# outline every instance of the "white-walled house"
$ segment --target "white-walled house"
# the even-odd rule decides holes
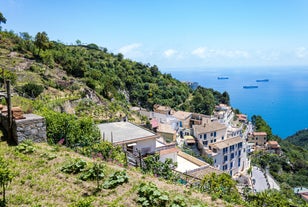
[[[201,125],[193,125],[193,127],[194,137],[197,139],[198,143],[198,148],[202,150],[200,151],[205,151],[203,150],[204,146],[206,149],[209,145],[210,144],[218,142],[224,140],[226,137],[227,127],[223,124],[220,123],[216,121],[213,122],[209,121],[205,123],[204,123]]]
[[[210,144],[209,145],[208,149],[206,150],[206,154],[213,159],[214,163],[214,167],[215,167],[225,172],[228,172],[231,176],[235,175],[235,174],[245,170],[249,167],[249,164],[247,158],[246,144],[248,144],[240,137],[235,137],[233,138],[229,138],[225,140],[218,142]]]
[[[155,153],[156,149],[156,139],[160,137],[153,132],[128,122],[114,122],[112,123],[107,123],[99,124],[98,127],[100,131],[102,139],[111,142],[116,145],[122,145],[128,150],[134,152],[138,152],[140,151],[142,155],[151,154]]]

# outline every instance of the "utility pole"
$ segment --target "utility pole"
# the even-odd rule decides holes
[[[13,123],[12,117],[13,119],[12,114],[11,98],[10,85],[10,80],[6,80],[6,84],[7,94],[6,98],[8,114],[8,139],[9,141],[13,141],[12,130],[12,121]]]

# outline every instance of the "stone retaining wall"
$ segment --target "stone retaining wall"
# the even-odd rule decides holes
[[[45,142],[47,141],[46,130],[46,125],[45,118],[34,114],[24,114],[25,119],[13,120],[12,133],[14,141],[18,144],[24,140],[27,139],[33,140],[35,142]],[[7,116],[3,114],[1,114],[1,124],[5,130],[8,130],[8,127]]]

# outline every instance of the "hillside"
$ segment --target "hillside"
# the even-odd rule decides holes
[[[173,78],[171,74],[161,73],[156,65],[145,64],[124,58],[122,54],[109,53],[107,49],[93,44],[82,45],[80,42],[75,45],[66,45],[60,42],[50,41],[45,32],[39,33],[34,38],[25,32],[18,35],[13,32],[1,31],[0,36],[0,70],[4,69],[4,78],[11,80],[14,89],[18,95],[28,98],[41,100],[51,108],[58,111],[75,114],[79,116],[90,116],[99,122],[116,120],[127,115],[132,121],[136,118],[129,110],[129,106],[139,106],[151,110],[154,104],[160,104],[169,106],[173,108],[201,113],[211,114],[216,103],[229,103],[229,96],[226,92],[222,94],[214,90],[201,87],[193,91],[185,84]]]
[[[93,163],[94,160],[80,155],[65,147],[57,146],[52,146],[45,144],[37,144],[33,145],[34,152],[22,153],[26,151],[18,150],[13,146],[9,146],[4,142],[0,142],[0,157],[4,157],[9,164],[9,168],[13,171],[14,177],[7,190],[7,196],[8,206],[65,206],[87,200],[91,200],[93,206],[139,206],[136,204],[138,187],[142,182],[153,182],[162,191],[167,191],[169,196],[170,200],[178,196],[182,197],[189,206],[227,206],[220,200],[212,201],[210,196],[191,190],[183,185],[169,184],[150,175],[143,175],[134,168],[127,168],[127,174],[129,178],[128,182],[113,189],[103,189],[100,191],[96,191],[96,181],[83,181],[79,178],[80,174],[68,174],[61,171],[61,168],[70,160],[74,158],[80,158],[88,163]],[[115,163],[95,160],[106,165],[105,172],[105,181],[112,172],[125,169]]]
[[[308,129],[303,129],[305,130],[301,130],[297,132],[293,135],[288,137],[283,141],[285,141],[289,142],[297,146],[299,146],[305,148],[307,151],[308,149]]]

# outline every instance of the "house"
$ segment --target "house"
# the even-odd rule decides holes
[[[160,157],[160,161],[164,163],[167,158],[172,159],[173,162],[177,162],[177,154],[179,150],[176,146],[176,144],[174,143],[166,143],[164,139],[162,138],[160,138],[156,140],[156,153],[158,153]]]
[[[197,139],[198,143],[198,148],[202,150],[200,151],[204,151],[203,148],[206,147],[204,148],[208,147],[209,144],[224,140],[226,137],[226,133],[227,127],[223,124],[220,123],[216,121],[213,122],[209,121],[207,123],[203,123],[203,125],[193,125],[193,127],[194,137]]]
[[[243,114],[238,114],[236,115],[238,120],[241,122],[246,123],[247,121],[247,115]]]
[[[211,116],[197,113],[192,113],[192,115],[190,120],[191,124],[190,122],[191,127],[193,125],[201,125],[203,123],[203,119],[206,118],[206,119],[210,119],[212,118]]]
[[[214,116],[217,117],[220,123],[226,124],[230,123],[231,119],[233,118],[234,114],[231,107],[225,104],[220,104],[216,106],[215,107]]]
[[[232,176],[242,171],[246,170],[249,166],[248,160],[247,159],[246,144],[242,138],[240,137],[234,137],[236,138],[231,138],[214,143],[209,144],[209,147],[205,150],[206,155],[212,158],[214,162],[214,167],[218,168],[218,169],[228,173]]]
[[[254,143],[256,147],[258,146],[265,147],[267,140],[267,133],[265,132],[253,132],[252,134],[248,136],[248,142],[250,143]]]
[[[153,111],[156,113],[164,114],[166,115],[170,115],[171,113],[171,107],[167,106],[163,106],[158,104],[155,104],[153,107]]]
[[[190,112],[181,111],[177,111],[172,114],[173,118],[174,116],[178,121],[179,119],[179,126],[183,128],[191,128],[190,124],[191,116],[192,118],[192,113]]]
[[[155,153],[156,149],[156,139],[160,137],[153,132],[128,122],[114,122],[110,123],[97,124],[100,131],[102,140],[106,140],[116,145],[121,145],[129,151],[134,152],[141,152],[142,155],[151,154]]]
[[[157,133],[161,136],[168,142],[172,142],[176,141],[176,130],[171,126],[173,125],[168,124],[158,123]]]
[[[266,149],[270,152],[280,155],[281,151],[280,145],[279,145],[277,141],[268,141],[266,144]]]
[[[196,142],[193,136],[189,135],[185,135],[184,138],[184,144],[189,145],[195,145],[196,143]]]

